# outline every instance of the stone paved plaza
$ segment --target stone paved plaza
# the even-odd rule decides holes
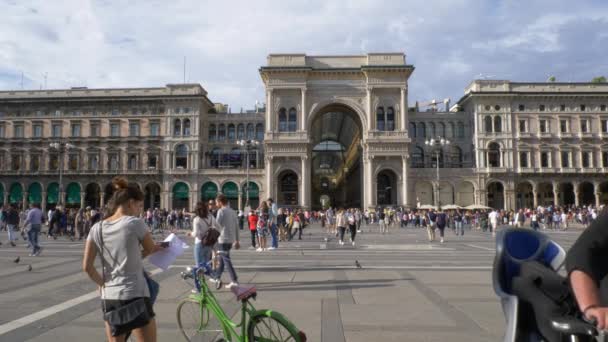
[[[358,237],[358,248],[339,246],[331,239],[325,249],[321,249],[325,236],[318,225],[306,229],[303,240],[282,244],[278,251],[259,253],[248,249],[248,234],[240,238],[246,248],[233,253],[233,258],[242,284],[256,284],[258,291],[256,307],[274,309],[283,313],[308,335],[309,341],[335,342],[352,341],[499,341],[504,327],[502,312],[491,285],[491,267],[494,251],[491,234],[474,231],[457,238],[448,230],[445,244],[428,244],[421,229],[393,229],[390,234],[383,236],[366,226]],[[83,244],[66,240],[48,241],[43,238],[44,253],[38,258],[29,258],[21,240],[17,248],[0,246],[0,341],[104,341],[100,307],[93,284],[81,270]],[[177,260],[175,267],[154,276],[161,283],[161,291],[155,308],[159,330],[159,341],[183,341],[177,329],[175,310],[179,299],[189,294],[191,287],[179,277],[179,272],[192,261],[192,254],[190,250]],[[228,312],[237,313],[238,304],[230,292],[223,289],[216,294]],[[581,230],[551,233],[557,241],[568,249]],[[18,265],[12,262],[19,255],[22,259]],[[359,261],[363,268],[355,268],[355,260]],[[33,271],[26,271],[31,263]]]

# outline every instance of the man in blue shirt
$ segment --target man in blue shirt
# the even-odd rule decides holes
[[[32,248],[32,252],[29,256],[37,256],[41,253],[42,249],[38,244],[38,237],[43,219],[43,214],[40,209],[38,204],[31,204],[31,208],[28,212],[25,222],[26,227],[29,223],[30,227],[28,234],[28,239]]]
[[[272,241],[271,247],[267,250],[274,250],[278,248],[278,238],[277,219],[278,211],[277,206],[274,202],[272,198],[267,199],[268,208],[269,206],[268,226],[270,230]],[[302,225],[304,222],[299,223]]]

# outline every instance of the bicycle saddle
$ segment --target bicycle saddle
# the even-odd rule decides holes
[[[236,296],[239,301],[247,300],[253,297],[254,298],[254,300],[257,295],[257,291],[254,285],[246,286],[239,286],[233,287],[231,290],[235,296]]]
[[[552,326],[554,330],[558,331],[564,334],[575,335],[580,335],[597,336],[597,330],[595,326],[580,319],[572,317],[554,317],[551,321]]]

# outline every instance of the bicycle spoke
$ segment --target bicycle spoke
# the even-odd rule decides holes
[[[201,306],[200,303],[193,301],[189,301],[181,305],[178,314],[178,322],[181,330],[188,341],[207,342],[214,342],[223,337],[223,331],[220,322],[212,312],[205,306]]]
[[[259,319],[256,323],[254,330],[254,341],[259,342],[282,342],[295,341],[296,337],[292,335],[282,323],[276,319],[263,317]]]

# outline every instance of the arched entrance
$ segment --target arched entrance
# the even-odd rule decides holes
[[[210,200],[214,200],[217,196],[218,190],[218,186],[213,182],[207,182],[202,185],[201,190],[201,200],[205,202],[207,202]]]
[[[189,210],[189,198],[190,192],[189,187],[186,183],[182,182],[177,182],[173,187],[172,192],[173,196],[172,209],[180,210],[183,209]]]
[[[50,208],[54,208],[59,202],[59,184],[57,183],[50,183],[47,187],[47,209]]]
[[[608,182],[604,182],[599,185],[600,200],[600,205],[604,205],[608,204]]]
[[[68,184],[66,188],[66,207],[80,207],[81,201],[81,188],[79,184],[74,182]]]
[[[42,187],[40,183],[36,182],[37,183],[32,183],[28,188],[28,202],[31,204],[41,204],[42,202]]]
[[[278,200],[280,205],[289,206],[297,206],[298,202],[299,193],[298,192],[298,177],[296,173],[290,170],[288,170],[281,173],[278,178],[279,186],[279,196]]]
[[[107,184],[104,189],[104,195],[105,203],[107,204],[110,200],[114,192],[114,189],[111,183],[109,184]]]
[[[584,182],[579,185],[579,205],[584,206],[595,205],[595,200],[594,187],[592,183],[588,182]]]
[[[455,204],[454,193],[453,185],[448,182],[442,182],[440,183],[439,192],[439,205],[441,206],[451,204]]]
[[[362,150],[360,142],[362,135],[362,124],[357,114],[350,108],[341,104],[334,104],[326,107],[316,114],[309,129],[312,152],[311,168],[312,204],[312,209],[320,209],[322,205],[321,198],[329,198],[332,206],[337,207],[361,207],[362,203],[363,185],[361,155]]]
[[[238,208],[238,201],[239,189],[236,183],[235,183],[231,181],[225,183],[222,187],[222,193],[225,195],[229,202],[231,208],[235,210],[239,209]]]
[[[96,183],[90,183],[86,185],[85,190],[85,207],[98,208],[100,204],[100,194],[101,190],[99,185]]]
[[[256,183],[250,181],[248,190],[247,188],[247,184],[243,184],[242,189],[242,204],[243,202],[242,208],[250,207],[250,208],[254,209],[258,208],[260,203],[259,198],[259,188]],[[249,203],[246,201],[249,200]]]
[[[471,182],[465,181],[458,184],[456,188],[456,204],[460,206],[466,206],[470,205],[475,204],[474,186]]]
[[[146,210],[150,208],[160,208],[161,206],[160,201],[161,203],[161,188],[159,184],[154,182],[146,185],[144,189],[144,209]]]
[[[525,208],[532,208],[534,204],[533,187],[529,182],[522,182],[517,185],[516,192],[516,209]]]
[[[393,171],[389,170],[382,170],[377,176],[376,203],[381,206],[390,205],[397,205],[398,200],[397,195],[397,176]]]
[[[9,204],[18,206],[22,203],[23,197],[23,188],[21,184],[19,183],[13,183],[10,188],[9,194],[9,198],[8,200]]]
[[[559,203],[556,204],[559,205],[573,205],[575,204],[575,200],[574,187],[571,183],[562,183],[559,187]]]
[[[502,183],[496,181],[491,183],[487,187],[487,205],[495,209],[504,209],[504,188]]]
[[[541,183],[538,185],[537,192],[537,204],[544,207],[549,206],[554,204],[554,196],[553,185],[550,183]]]
[[[423,181],[421,182],[417,182],[415,185],[416,203],[422,205],[434,205],[434,196],[433,185],[429,182]]]

